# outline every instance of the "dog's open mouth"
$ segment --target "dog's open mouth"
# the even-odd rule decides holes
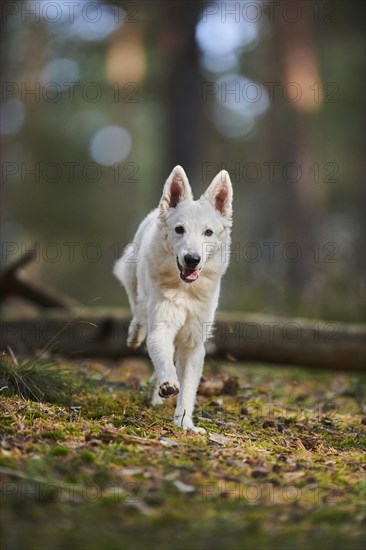
[[[199,276],[201,269],[202,268],[193,268],[183,267],[179,262],[177,257],[177,265],[180,273],[180,277],[183,281],[187,283],[191,283],[197,280]]]

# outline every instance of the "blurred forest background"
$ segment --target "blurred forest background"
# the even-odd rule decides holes
[[[165,180],[175,163],[184,166],[196,196],[201,194],[219,170],[226,167],[232,178],[235,193],[232,263],[223,283],[221,309],[358,321],[364,318],[365,218],[364,153],[364,60],[364,1],[279,1],[203,2],[195,1],[59,2],[3,2],[2,7],[2,88],[1,111],[2,157],[2,198],[1,215],[2,261],[6,264],[36,244],[37,260],[28,268],[34,278],[50,284],[87,305],[127,305],[126,295],[112,275],[112,266],[144,215],[158,203]]]

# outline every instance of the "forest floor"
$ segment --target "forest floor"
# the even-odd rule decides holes
[[[360,375],[325,372],[288,367],[231,363],[208,363],[205,371],[214,381],[225,375],[238,377],[239,389],[235,395],[197,396],[196,423],[207,430],[206,436],[184,433],[172,424],[173,401],[152,409],[148,403],[150,365],[145,360],[131,359],[116,363],[81,361],[68,362],[67,366],[80,373],[81,384],[66,397],[61,392],[48,403],[46,399],[30,400],[2,387],[1,412],[2,550],[98,550],[119,549],[148,550],[225,549],[229,550],[282,548],[358,549],[364,547],[365,502],[366,490],[364,469],[365,431],[363,379]]]

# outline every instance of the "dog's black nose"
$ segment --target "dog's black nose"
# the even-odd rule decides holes
[[[199,263],[201,259],[201,257],[197,254],[193,253],[195,254],[186,254],[184,257],[184,261],[186,266],[190,268],[195,268]]]

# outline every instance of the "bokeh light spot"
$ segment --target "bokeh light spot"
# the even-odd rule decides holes
[[[58,84],[62,88],[70,86],[72,82],[78,81],[79,77],[79,66],[77,62],[72,59],[64,58],[58,58],[53,60],[46,64],[41,73],[41,79],[43,86],[51,82]]]
[[[90,145],[90,153],[93,159],[101,165],[110,166],[116,163],[122,162],[128,155],[131,149],[132,144],[130,135],[124,128],[117,126],[106,126],[96,132],[92,138]]]
[[[1,105],[0,116],[0,133],[3,135],[12,135],[18,132],[22,126],[25,118],[25,109],[24,105],[20,100],[16,99],[10,99]]]

